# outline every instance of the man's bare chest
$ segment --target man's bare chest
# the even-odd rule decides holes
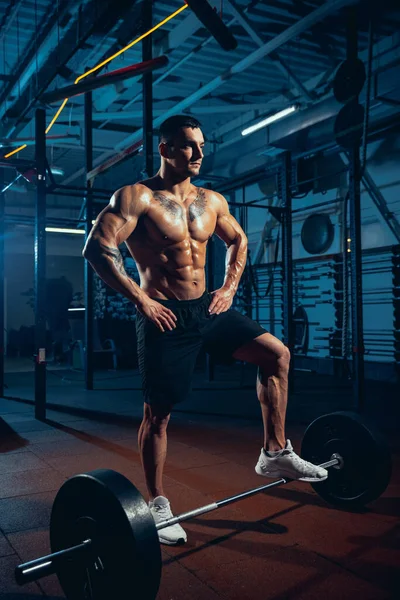
[[[147,214],[145,226],[153,235],[160,239],[167,240],[171,243],[178,243],[189,237],[197,241],[204,242],[211,236],[215,229],[216,221],[216,216],[215,212],[207,200],[206,192],[203,189],[199,188],[196,194],[191,195],[185,202],[179,202],[170,195],[160,191],[153,192],[153,201],[150,209]]]

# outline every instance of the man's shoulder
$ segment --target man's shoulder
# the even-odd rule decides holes
[[[152,194],[151,190],[140,182],[126,185],[116,190],[112,197],[110,204],[121,211],[130,214],[133,212],[144,211],[148,206]]]

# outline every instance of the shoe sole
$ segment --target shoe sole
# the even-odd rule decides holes
[[[261,476],[274,479],[280,478],[289,479],[297,481],[301,481],[311,483],[321,482],[327,479],[328,475],[322,478],[303,477],[299,478],[294,478],[287,475],[282,475],[282,473],[272,471],[267,473],[263,471],[256,466],[255,469],[256,473]]]
[[[168,540],[159,536],[159,542],[162,544],[172,546],[177,546],[184,545],[187,541],[188,540],[184,538],[180,538],[176,541]]]

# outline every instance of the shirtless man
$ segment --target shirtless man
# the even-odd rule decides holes
[[[230,308],[246,263],[247,237],[237,221],[230,215],[227,202],[221,194],[194,186],[190,177],[198,176],[203,158],[204,138],[198,121],[190,116],[179,115],[168,119],[160,126],[159,149],[162,165],[155,177],[119,189],[113,196],[109,204],[99,215],[88,238],[83,254],[103,280],[134,303],[137,308],[137,338],[139,363],[144,395],[144,413],[138,436],[139,449],[149,495],[149,505],[156,522],[170,518],[172,514],[169,503],[164,493],[162,478],[167,449],[167,427],[173,405],[184,400],[190,391],[192,375],[199,350],[202,346],[219,361],[238,360],[258,365],[256,389],[261,408],[264,430],[263,446],[255,469],[259,475],[276,478],[284,477],[309,481],[321,481],[327,478],[327,471],[303,460],[294,452],[290,442],[285,436],[288,375],[290,357],[288,349],[277,339],[255,322]],[[227,245],[226,273],[222,287],[209,293],[206,289],[205,272],[207,242],[215,232]],[[126,275],[118,247],[123,241],[126,245],[140,273],[140,287]],[[159,531],[160,542],[171,545],[185,542],[187,538],[184,529],[178,524]]]

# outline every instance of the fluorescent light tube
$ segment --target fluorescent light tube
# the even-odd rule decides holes
[[[298,109],[298,105],[294,105],[269,116],[258,123],[251,126],[245,129],[241,132],[243,136],[250,134],[260,129],[269,125],[274,122],[283,118],[294,112]]]
[[[58,233],[79,234],[84,235],[86,230],[80,229],[58,228],[56,228],[58,227],[46,227],[45,230],[47,232]]]

